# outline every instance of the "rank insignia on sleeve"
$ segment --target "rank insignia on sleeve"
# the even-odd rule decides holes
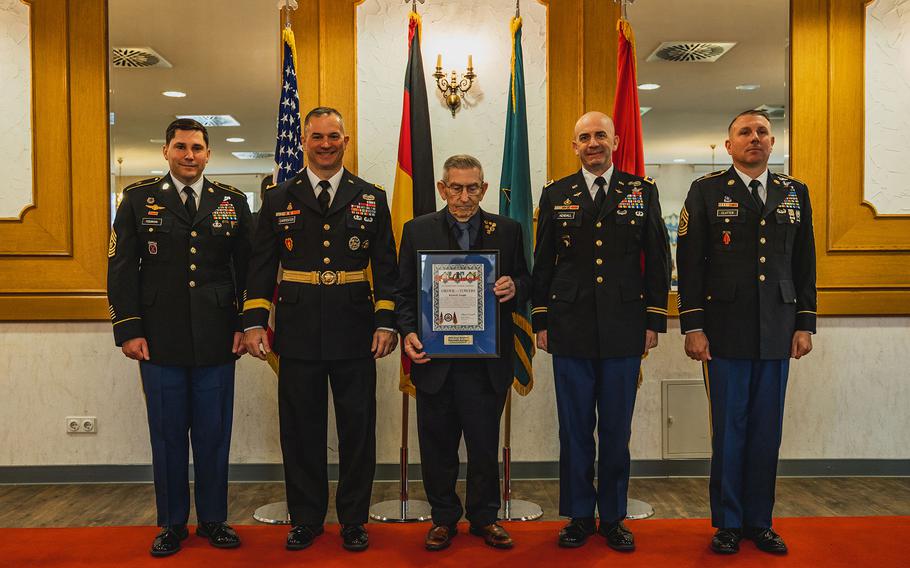
[[[148,241],[148,253],[151,255],[157,255],[158,251],[158,243],[155,241]]]
[[[677,235],[681,237],[687,235],[689,215],[687,210],[684,205],[679,218],[679,222],[677,230]]]
[[[486,220],[485,222],[484,220],[484,229],[486,234],[488,235],[492,235],[495,231],[496,227],[496,223],[491,221]]]
[[[285,238],[284,242],[285,246],[289,252],[293,250],[294,245],[293,240],[292,238],[288,237],[289,238]]]
[[[116,253],[117,235],[115,230],[112,230],[110,237],[109,243],[108,256],[110,258],[114,257]]]
[[[354,251],[359,250],[361,246],[361,242],[359,238],[356,236],[354,236],[349,239],[349,246],[350,250]]]
[[[726,231],[722,231],[722,242],[725,246],[729,246],[731,243],[731,231],[730,231],[724,230]]]

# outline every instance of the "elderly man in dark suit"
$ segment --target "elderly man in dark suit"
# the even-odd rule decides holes
[[[513,380],[512,346],[514,342],[512,314],[516,307],[529,299],[530,281],[519,224],[511,219],[483,211],[479,205],[487,188],[480,162],[471,155],[455,155],[445,161],[443,177],[436,187],[447,205],[444,209],[412,220],[404,226],[399,259],[399,279],[395,294],[397,316],[405,352],[412,361],[411,376],[417,392],[417,420],[424,486],[432,509],[433,525],[427,534],[425,545],[428,550],[440,550],[449,546],[463,512],[462,504],[455,491],[459,465],[458,448],[463,434],[467,451],[467,490],[465,507],[471,534],[483,537],[486,544],[498,548],[512,548],[511,536],[496,521],[500,505],[498,466],[499,424],[507,393]],[[493,359],[429,359],[418,336],[418,250],[475,249],[499,250],[499,273],[493,292],[499,299],[499,331],[500,357]]]

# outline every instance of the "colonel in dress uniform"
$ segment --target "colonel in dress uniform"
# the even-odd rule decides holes
[[[279,265],[283,270],[277,294],[274,349],[280,356],[278,397],[280,428],[288,508],[292,527],[285,544],[290,551],[306,548],[321,534],[328,504],[327,446],[327,396],[331,384],[339,443],[339,481],[335,502],[345,550],[359,551],[369,546],[366,529],[375,464],[375,410],[376,360],[389,354],[397,345],[392,290],[398,274],[395,247],[386,195],[380,187],[363,181],[341,166],[348,139],[340,113],[324,106],[309,112],[304,121],[304,143],[308,166],[296,176],[266,191],[256,230],[247,299],[244,307],[245,343],[251,354],[264,359],[271,348],[266,331]],[[370,266],[373,287],[366,275]]]
[[[540,202],[533,274],[532,323],[538,347],[552,353],[560,433],[560,515],[572,519],[559,534],[559,545],[578,548],[595,530],[595,506],[600,516],[599,531],[614,550],[634,550],[633,534],[621,523],[626,516],[630,456],[628,448],[641,356],[657,344],[657,334],[665,332],[670,269],[668,237],[661,213],[656,183],[615,169],[611,156],[618,144],[611,118],[594,111],[581,117],[576,124],[573,147],[581,162],[581,171],[545,186]],[[595,426],[599,436],[598,487],[594,488]]]
[[[179,118],[168,127],[163,151],[171,169],[167,176],[137,182],[124,189],[114,222],[109,245],[108,292],[115,342],[128,357],[139,361],[148,414],[159,526],[163,527],[150,550],[155,557],[176,553],[188,532],[186,526],[190,509],[188,475],[189,434],[194,457],[197,534],[208,538],[214,547],[231,548],[241,544],[235,532],[226,524],[228,463],[232,424],[235,360],[243,351],[241,313],[250,248],[251,218],[245,195],[232,187],[208,180],[202,175],[210,154],[206,129],[196,121]]]
[[[484,538],[485,544],[498,548],[511,548],[513,544],[509,533],[496,522],[500,505],[498,459],[500,420],[507,393],[513,381],[513,346],[516,338],[511,314],[529,298],[530,284],[520,225],[512,219],[483,211],[479,205],[487,188],[480,162],[470,155],[455,155],[445,161],[443,179],[437,183],[438,192],[448,205],[442,210],[415,218],[404,225],[400,258],[400,278],[396,290],[397,313],[405,354],[412,360],[411,377],[416,389],[418,431],[424,487],[430,504],[433,523],[424,541],[428,551],[448,548],[463,512],[470,522],[470,533]],[[465,250],[488,249],[499,251],[499,274],[492,292],[498,297],[500,357],[492,359],[466,359],[428,358],[418,335],[418,278],[420,250]],[[467,452],[466,500],[463,508],[455,489],[459,468],[458,448],[463,435]]]
[[[751,538],[762,551],[781,554],[788,550],[782,538],[771,529],[778,455],[781,437],[789,358],[800,358],[812,349],[811,335],[816,330],[816,266],[811,207],[806,184],[788,176],[769,172],[767,165],[774,141],[768,116],[760,111],[748,111],[737,116],[729,126],[726,148],[733,160],[732,168],[710,174],[693,182],[680,217],[678,232],[679,311],[686,352],[691,358],[702,361],[711,410],[713,452],[710,485],[712,524],[718,529],[711,543],[713,551],[723,554],[737,553],[741,537]]]

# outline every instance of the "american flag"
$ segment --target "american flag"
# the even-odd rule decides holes
[[[282,36],[283,42],[283,68],[282,87],[278,112],[276,148],[275,152],[276,168],[275,183],[280,183],[295,176],[303,167],[303,154],[301,146],[301,127],[300,110],[296,69],[296,52],[293,31],[288,27],[283,30]]]

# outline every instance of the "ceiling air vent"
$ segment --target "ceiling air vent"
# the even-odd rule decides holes
[[[113,66],[119,68],[150,68],[154,67],[165,68],[172,68],[171,64],[153,49],[149,47],[114,47],[112,50]]]
[[[784,106],[780,105],[770,105],[764,104],[754,109],[766,112],[771,120],[783,120],[786,116],[786,110]]]
[[[648,62],[660,60],[675,62],[714,62],[734,47],[737,43],[718,43],[678,41],[674,42],[664,42],[647,58]]]

